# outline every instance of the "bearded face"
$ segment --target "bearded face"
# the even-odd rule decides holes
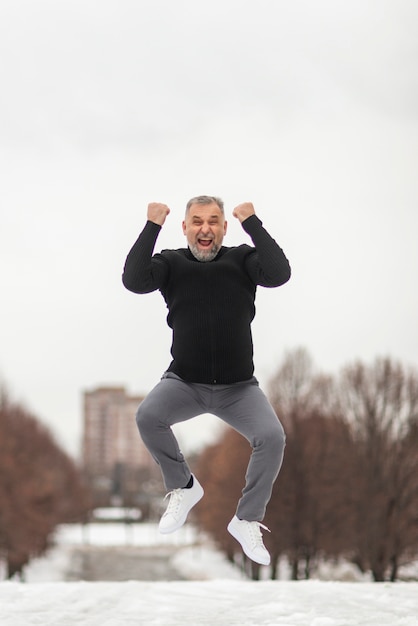
[[[214,202],[209,204],[192,204],[189,209],[183,222],[183,231],[187,239],[188,245],[190,250],[196,259],[202,262],[207,262],[214,259],[222,245],[223,240],[227,227],[227,223],[219,206]]]

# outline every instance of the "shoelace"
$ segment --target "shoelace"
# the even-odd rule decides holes
[[[184,493],[184,489],[178,488],[180,489],[175,489],[165,495],[164,500],[170,498],[167,508],[164,515],[171,514],[175,514],[178,512]]]
[[[262,533],[261,532],[261,528],[269,532],[271,532],[269,528],[260,522],[247,522],[249,525],[250,537],[254,548],[259,546],[264,548]]]

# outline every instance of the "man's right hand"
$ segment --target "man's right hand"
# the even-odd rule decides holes
[[[147,219],[150,221],[162,226],[164,223],[168,214],[170,213],[170,209],[167,205],[160,203],[148,203]]]

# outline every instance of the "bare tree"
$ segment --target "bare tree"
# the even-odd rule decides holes
[[[416,452],[416,427],[418,416],[418,377],[415,371],[405,369],[401,364],[387,358],[377,360],[369,367],[359,363],[346,367],[342,374],[340,384],[341,406],[351,430],[355,446],[355,465],[357,472],[357,483],[355,493],[355,561],[362,570],[370,568],[376,581],[383,581],[390,571],[392,579],[396,578],[399,562],[418,552],[417,521],[418,493],[417,489],[418,459]]]
[[[350,526],[351,512],[348,495],[352,487],[351,458],[351,441],[348,429],[340,418],[313,412],[300,418],[294,416],[293,427],[288,436],[286,455],[282,470],[273,490],[273,494],[267,512],[266,521],[273,533],[265,538],[272,555],[272,579],[278,575],[274,568],[280,555],[287,554],[291,566],[293,580],[302,577],[309,578],[312,570],[320,558],[334,557],[347,553],[351,547],[350,538]]]
[[[292,570],[292,578],[309,577],[312,568],[319,556],[336,555],[347,549],[348,534],[342,528],[348,521],[348,505],[344,493],[349,490],[349,461],[350,439],[349,432],[339,413],[334,379],[316,372],[312,360],[306,350],[298,349],[287,354],[269,384],[269,394],[276,412],[285,426],[287,441],[284,463],[269,505],[266,519],[274,532],[267,539],[272,556],[272,578],[277,576],[276,566],[280,553],[288,556]]]
[[[80,519],[88,507],[88,497],[81,481],[79,472],[74,463],[58,446],[47,429],[41,425],[35,417],[22,407],[9,401],[4,391],[0,398],[0,549],[6,560],[8,569],[8,577],[22,573],[24,565],[34,556],[41,554],[47,547],[52,533],[58,523]]]
[[[292,416],[295,414],[303,414],[307,406],[311,405],[310,399],[314,369],[313,362],[308,352],[303,347],[286,353],[282,362],[270,381],[268,391],[270,400],[287,433],[293,426],[293,421]]]

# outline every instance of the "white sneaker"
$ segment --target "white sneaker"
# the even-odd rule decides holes
[[[163,534],[169,534],[179,529],[186,521],[188,513],[203,496],[204,492],[202,487],[194,475],[193,478],[193,485],[190,489],[182,488],[175,489],[167,494],[165,498],[170,497],[167,508],[160,521],[159,526],[159,532]]]
[[[261,531],[260,529],[262,528],[270,532],[268,528],[259,522],[255,521],[251,522],[239,519],[235,515],[227,527],[228,532],[240,543],[245,554],[252,560],[262,565],[270,565],[270,555],[264,545]]]

